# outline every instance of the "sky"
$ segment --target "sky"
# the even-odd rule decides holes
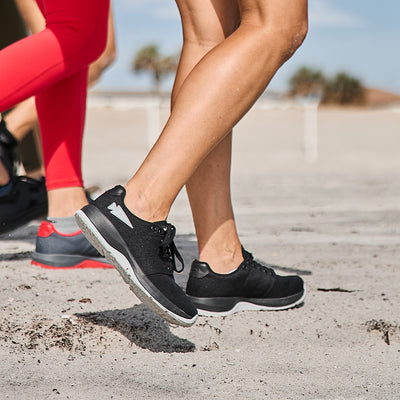
[[[382,89],[400,94],[400,0],[309,0],[309,30],[306,40],[298,51],[277,73],[270,84],[269,90],[283,92],[288,89],[288,81],[295,71],[303,65],[319,69],[328,77],[344,71],[360,79],[365,86]],[[118,57],[114,65],[107,71],[97,87],[101,90],[121,90],[134,91],[149,90],[153,87],[150,75],[145,73],[135,74],[129,70],[136,51],[148,44],[157,44],[163,54],[170,55],[179,52],[182,42],[181,24],[178,11],[174,0],[113,0]],[[172,78],[163,83],[163,90],[170,90],[172,83]]]

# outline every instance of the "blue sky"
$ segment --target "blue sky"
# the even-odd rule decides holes
[[[309,0],[309,33],[303,45],[291,59],[277,73],[270,85],[270,90],[283,91],[287,88],[289,77],[303,64],[321,69],[328,76],[340,71],[345,71],[360,78],[365,86],[379,88],[400,94],[400,0],[393,0]],[[151,78],[146,74],[133,74],[130,70],[130,64],[135,52],[144,45],[151,43],[158,44],[163,53],[170,54],[179,51],[181,44],[181,29],[179,16],[174,0],[114,0],[114,7],[118,52],[118,60],[107,72],[98,85],[98,89],[139,90],[151,89]],[[168,89],[171,84],[171,80],[164,83],[164,89]]]

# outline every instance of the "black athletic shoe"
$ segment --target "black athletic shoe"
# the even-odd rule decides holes
[[[275,274],[272,268],[257,263],[251,254],[243,249],[244,260],[235,271],[227,274],[220,274],[213,272],[207,263],[195,260],[192,264],[186,290],[189,297],[198,309],[199,315],[212,316],[226,316],[242,310],[281,310],[293,307],[303,302],[305,295],[304,281],[298,276],[289,276],[283,277]]]
[[[17,157],[15,149],[18,143],[12,134],[8,130],[4,121],[5,120],[0,120],[0,160],[3,164],[11,178],[14,174],[15,176],[17,161]]]
[[[43,268],[52,269],[66,269],[89,268],[113,268],[113,266],[107,262],[89,242],[80,230],[71,234],[63,234],[57,231],[52,223],[46,220],[41,223],[37,236],[36,243],[36,249],[32,256],[32,264]]]
[[[166,320],[172,323],[184,326],[191,326],[197,318],[197,310],[180,287],[174,282],[173,271],[181,272],[183,268],[182,258],[177,250],[173,241],[175,230],[174,226],[164,221],[151,223],[138,218],[129,211],[124,204],[125,190],[122,186],[118,186],[106,192],[92,203],[77,212],[76,217],[78,224],[87,238],[115,267],[139,299],[152,310]],[[178,271],[175,262],[175,257],[181,262],[182,268]]]
[[[48,205],[46,188],[44,179],[37,180],[23,176],[11,177],[12,188],[8,194],[0,197],[0,234],[6,233],[26,224],[35,219],[43,217],[47,214]]]

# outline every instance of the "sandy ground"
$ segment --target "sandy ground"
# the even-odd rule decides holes
[[[200,318],[192,328],[172,327],[143,307],[114,270],[84,270],[62,271],[45,270],[30,265],[30,253],[33,249],[38,221],[0,240],[0,399],[161,399],[307,399],[352,400],[371,399],[400,399],[400,202],[400,112],[396,110],[347,110],[324,109],[319,112],[319,160],[312,164],[306,162],[302,151],[303,111],[293,109],[270,109],[259,105],[238,126],[234,138],[233,196],[238,226],[244,246],[260,260],[278,265],[277,273],[299,273],[306,280],[308,295],[302,308],[280,312],[242,312],[226,318]],[[85,183],[104,189],[127,180],[146,154],[146,122],[144,110],[134,108],[106,108],[90,107],[84,158]],[[178,230],[177,243],[186,261],[185,273],[176,279],[184,286],[191,261],[197,253],[194,231],[186,198],[183,192],[177,199],[170,218]],[[164,108],[162,118],[168,114]]]

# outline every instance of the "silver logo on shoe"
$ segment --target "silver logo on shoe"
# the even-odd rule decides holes
[[[107,207],[113,215],[119,219],[128,226],[132,229],[133,229],[133,227],[128,217],[120,205],[118,205],[114,202]]]

